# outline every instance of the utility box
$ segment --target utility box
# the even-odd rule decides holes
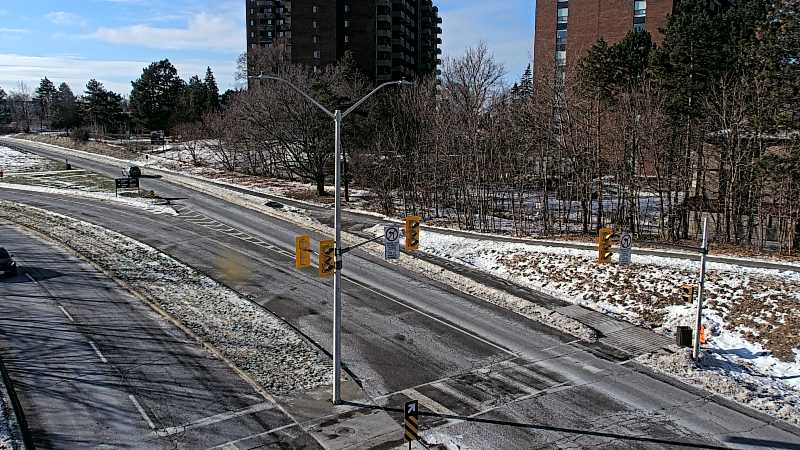
[[[692,343],[693,333],[691,328],[687,326],[676,326],[676,344],[680,347],[692,348]]]

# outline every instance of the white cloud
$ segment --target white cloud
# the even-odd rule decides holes
[[[90,36],[106,42],[121,45],[137,45],[149,48],[175,50],[186,49],[243,51],[246,46],[245,32],[240,23],[230,18],[213,16],[207,13],[200,13],[189,18],[186,28],[163,28],[140,24],[118,28],[100,28]]]
[[[13,28],[0,28],[0,33],[18,34],[22,33],[26,33],[30,30],[23,29]]]
[[[45,17],[51,22],[58,25],[72,25],[72,26],[85,24],[84,19],[80,16],[76,14],[68,12],[60,11],[55,11],[47,14]]]
[[[86,84],[91,77],[101,82],[109,89],[127,96],[131,88],[130,82],[140,76],[143,69],[152,61],[106,60],[89,59],[77,56],[35,56],[0,53],[0,84],[7,91],[17,85],[20,80],[32,86],[38,85],[39,81],[46,76],[55,83],[67,82],[76,94],[82,93]],[[172,61],[182,78],[186,79],[195,74],[203,76],[208,65],[212,67],[222,90],[235,87],[235,61]]]

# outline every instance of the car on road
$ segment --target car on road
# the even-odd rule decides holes
[[[17,266],[12,257],[14,257],[4,248],[0,247],[0,275],[4,277],[11,277],[16,276],[17,272]]]

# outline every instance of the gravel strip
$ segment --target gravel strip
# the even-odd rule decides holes
[[[103,228],[61,215],[7,201],[0,201],[0,217],[38,231],[71,248],[148,298],[201,339],[212,346],[241,370],[247,373],[272,395],[284,395],[300,390],[309,390],[330,383],[330,363],[321,357],[315,348],[281,320],[206,276],[154,249],[137,241]]]

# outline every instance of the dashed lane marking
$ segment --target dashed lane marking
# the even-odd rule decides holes
[[[150,429],[155,430],[156,426],[147,414],[143,408],[134,395],[129,394],[129,398],[132,402],[142,417],[150,428]]]
[[[59,305],[58,306],[66,317],[72,322],[76,322],[75,321],[68,311],[63,307],[63,306]]]
[[[92,347],[94,351],[101,360],[102,362],[107,364],[109,362],[108,361],[105,357],[100,351],[98,347],[93,341],[89,341],[90,346]]]

